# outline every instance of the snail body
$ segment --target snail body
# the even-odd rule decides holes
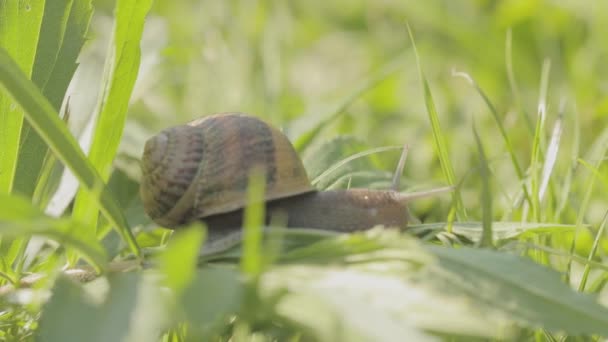
[[[143,175],[140,190],[145,211],[152,220],[165,228],[177,228],[200,219],[207,225],[210,237],[219,238],[240,231],[250,171],[256,167],[263,167],[266,185],[265,195],[267,223],[274,214],[285,214],[287,227],[314,228],[345,232],[367,229],[378,225],[406,228],[408,219],[407,202],[412,199],[446,191],[446,187],[422,193],[406,194],[391,190],[350,189],[346,190],[319,191],[311,185],[304,167],[291,143],[281,132],[258,118],[239,113],[223,113],[204,117],[184,125],[168,128],[146,141],[142,162]]]

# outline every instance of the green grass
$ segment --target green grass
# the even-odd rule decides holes
[[[0,2],[0,341],[195,341],[331,341],[450,340],[599,341],[608,337],[608,267],[606,155],[608,151],[606,69],[608,4],[547,1],[304,1],[300,2],[81,0]],[[264,178],[251,175],[242,246],[233,240],[221,250],[200,254],[206,235],[200,223],[175,232],[157,227],[144,213],[138,193],[141,154],[145,140],[163,128],[210,113],[240,110],[262,117],[283,130],[301,155],[313,185],[320,189],[360,187],[414,191],[455,184],[454,194],[411,202],[408,230],[375,229],[351,234],[281,227],[282,217],[262,228]],[[392,178],[404,144],[409,150],[404,174],[399,183]]]

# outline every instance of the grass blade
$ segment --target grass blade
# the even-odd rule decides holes
[[[544,164],[543,166],[541,179],[540,183],[539,194],[539,200],[542,201],[546,192],[553,171],[557,160],[557,156],[559,149],[561,136],[563,131],[562,126],[563,117],[561,114],[557,119],[554,125],[552,135],[548,146]]]
[[[44,9],[45,13],[42,22],[36,57],[32,73],[32,79],[52,105],[55,110],[59,111],[67,89],[78,65],[77,59],[84,43],[93,11],[90,0],[58,0],[46,2]],[[48,148],[44,142],[26,121],[24,122],[21,133],[21,148],[17,168],[15,183],[15,189],[23,194],[30,195],[35,191]]]
[[[453,75],[466,79],[475,89],[482,98],[489,109],[498,127],[508,152],[511,158],[512,163],[518,177],[522,186],[523,195],[531,206],[531,199],[526,186],[524,173],[517,158],[516,153],[510,138],[507,134],[503,122],[499,117],[496,108],[485,93],[474,80],[470,75],[462,72],[453,72]]]
[[[29,1],[26,7],[22,1],[0,1],[0,47],[15,60],[14,67],[18,68],[24,73],[26,78],[30,78],[38,41],[44,6],[44,0]],[[20,139],[20,134],[23,122],[23,109],[13,102],[6,92],[2,91],[0,97],[0,193],[6,193],[12,191],[16,170]]]
[[[250,174],[247,195],[247,207],[244,214],[243,235],[243,257],[241,263],[242,270],[255,278],[261,273],[263,265],[262,250],[261,252],[263,234],[262,229],[265,218],[265,208],[264,197],[266,184],[265,183],[265,173],[260,169],[253,169]]]
[[[605,214],[603,219],[597,232],[587,259],[588,263],[586,264],[579,284],[578,291],[583,292],[585,289],[591,269],[591,263],[596,256],[600,241],[604,235],[604,233],[608,220],[608,210]]]
[[[139,69],[141,51],[139,46],[141,39],[145,18],[151,6],[151,0],[132,1],[128,0],[119,0],[116,4],[114,30],[104,72],[104,81],[96,109],[97,119],[89,156],[91,163],[105,181],[109,177],[113,161],[121,139],[130,97]],[[92,235],[96,229],[97,215],[98,209],[93,198],[88,193],[82,192],[77,195],[73,215],[80,221],[88,223]]]
[[[105,190],[105,184],[95,169],[89,162],[76,141],[51,105],[34,84],[29,80],[3,48],[0,48],[0,82],[19,104],[23,107],[26,119],[60,160],[70,169],[88,191],[96,194],[93,198],[97,200],[102,212],[118,231],[129,246],[132,252],[139,256],[140,251],[120,208],[110,193]]]
[[[384,147],[374,148],[354,154],[335,163],[311,181],[311,185],[316,185],[326,177],[333,172],[339,169],[346,164],[354,160],[370,155],[377,153],[395,150],[404,148],[401,146],[386,146]]]
[[[493,247],[492,218],[492,197],[489,179],[490,175],[490,171],[488,167],[488,163],[483,146],[475,125],[473,125],[473,131],[478,151],[480,167],[479,166],[482,185],[482,189],[480,197],[482,208],[482,220],[483,226],[482,235],[478,246],[485,247]]]
[[[175,233],[167,244],[167,247],[159,257],[159,267],[164,276],[163,279],[165,285],[173,291],[174,295],[178,298],[182,295],[183,291],[191,284],[195,276],[197,259],[201,245],[205,237],[204,231],[200,225],[196,225]]]
[[[550,61],[545,59],[541,74],[541,82],[536,127],[533,141],[531,159],[531,172],[532,206],[533,219],[539,223],[541,219],[540,204],[540,193],[539,189],[540,185],[540,171],[541,160],[543,159],[542,150],[544,141],[543,137],[546,117],[546,96],[548,85],[550,66]]]
[[[408,31],[417,63],[420,78],[423,88],[425,103],[432,129],[434,141],[434,146],[439,158],[441,168],[448,185],[454,185],[456,184],[453,167],[449,158],[445,135],[443,134],[429,85],[422,68],[412,32],[408,24]],[[456,213],[459,219],[466,220],[467,216],[459,191],[457,190],[452,192],[452,196],[456,209]]]

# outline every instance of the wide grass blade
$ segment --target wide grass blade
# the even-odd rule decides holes
[[[84,44],[93,11],[90,0],[58,0],[45,2],[44,12],[36,54],[36,58],[32,73],[32,81],[37,85],[56,111],[59,111],[69,84],[77,68],[77,58]],[[24,122],[21,133],[21,144],[14,189],[29,196],[35,191],[48,148],[44,142],[28,123]]]
[[[434,246],[428,246],[429,250],[439,257],[441,265],[453,274],[450,282],[452,286],[467,291],[471,296],[507,313],[524,326],[541,327],[553,332],[562,331],[577,335],[584,334],[608,334],[608,309],[598,303],[594,297],[578,293],[561,282],[559,273],[518,256],[484,249],[474,249],[466,247],[456,249]]]
[[[109,177],[115,155],[121,140],[131,93],[138,74],[140,62],[140,44],[145,18],[151,6],[152,0],[120,0],[116,2],[115,13],[115,22],[109,51],[106,61],[101,92],[95,112],[98,115],[89,156],[91,163],[105,181]],[[89,232],[94,235],[96,228],[98,209],[92,196],[85,192],[80,192],[76,198],[73,214],[78,220],[89,223]]]
[[[94,194],[93,198],[97,201],[105,217],[111,222],[127,243],[134,254],[140,255],[139,249],[120,208],[110,193],[106,191],[104,183],[100,176],[88,160],[76,141],[51,105],[34,84],[23,73],[4,49],[0,48],[0,82],[19,104],[23,107],[26,119],[56,155],[74,174],[85,188]]]
[[[0,1],[0,48],[13,58],[15,62],[14,66],[22,71],[26,78],[30,78],[40,30],[45,2],[44,0],[33,0],[26,3],[19,1]],[[17,165],[21,130],[23,122],[23,109],[16,104],[5,91],[0,91],[0,193],[6,193],[12,191]]]

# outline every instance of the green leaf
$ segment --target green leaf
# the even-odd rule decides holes
[[[572,334],[597,334],[608,335],[608,308],[601,305],[591,296],[576,292],[561,281],[559,273],[535,263],[530,260],[514,255],[483,249],[475,249],[464,247],[456,249],[434,246],[428,246],[429,250],[439,257],[442,267],[450,272],[450,286],[466,291],[471,297],[505,312],[524,326],[539,327],[555,332],[562,331]]]
[[[138,74],[140,62],[140,43],[146,16],[151,6],[152,0],[118,0],[115,6],[115,22],[109,50],[105,65],[101,93],[96,107],[97,119],[92,143],[89,154],[89,158],[92,164],[104,180],[108,179],[123,131],[130,97]],[[95,233],[98,209],[93,198],[88,193],[80,192],[76,198],[73,215],[83,222],[90,223],[89,228],[91,234]]]
[[[84,43],[93,11],[90,0],[62,0],[60,1],[48,1],[45,5],[35,62],[32,73],[32,79],[52,105],[58,112],[65,95],[66,91],[78,65],[76,61]],[[21,146],[15,182],[15,189],[21,193],[31,195],[37,185],[42,164],[48,149],[45,143],[26,121],[22,127],[21,140]]]
[[[25,110],[25,117],[31,125],[43,139],[62,162],[71,169],[82,185],[92,192],[98,194],[92,197],[97,200],[102,212],[118,231],[129,245],[131,249],[136,255],[140,254],[139,249],[120,208],[110,193],[106,191],[104,183],[100,176],[89,162],[76,141],[51,105],[32,82],[28,80],[4,49],[0,48],[0,81],[16,100]]]
[[[36,50],[45,0],[22,1],[0,0],[0,47],[17,62],[12,66],[19,69],[24,73],[26,78],[30,78]],[[0,129],[0,193],[12,191],[16,168],[19,148],[21,127],[23,123],[23,110],[8,95],[5,91],[0,90]]]
[[[208,329],[219,323],[230,314],[237,313],[241,307],[244,296],[244,287],[237,272],[233,270],[225,268],[216,268],[208,267],[196,272],[194,280],[185,290],[182,299],[181,304],[185,312],[187,320],[193,324],[194,330],[204,329]]]

